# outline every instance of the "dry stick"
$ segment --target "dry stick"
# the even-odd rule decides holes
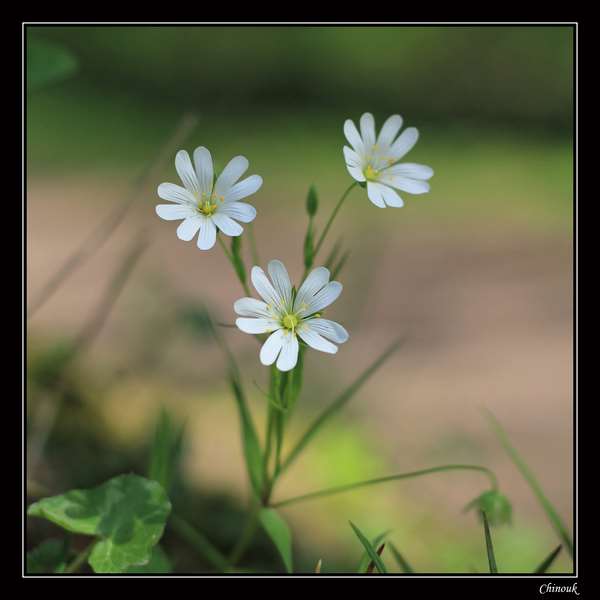
[[[27,319],[31,318],[60,287],[75,270],[82,265],[98,250],[102,247],[123,220],[133,204],[142,194],[146,185],[158,175],[173,152],[187,137],[196,125],[198,118],[192,114],[186,114],[182,118],[174,132],[162,147],[155,160],[136,177],[124,197],[107,217],[67,259],[59,269],[50,277],[36,297],[31,303],[27,311]]]
[[[87,349],[100,332],[109,314],[140,256],[148,245],[145,232],[141,232],[131,245],[121,265],[112,278],[91,318],[85,324],[75,339],[69,359],[62,372],[54,389],[42,399],[41,405],[33,416],[32,429],[27,453],[29,474],[35,470],[62,405],[66,386],[65,371],[75,358]]]

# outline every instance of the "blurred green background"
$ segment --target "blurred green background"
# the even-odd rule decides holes
[[[312,353],[307,364],[309,378],[290,435],[294,434],[397,335],[407,334],[406,346],[354,400],[343,418],[326,430],[282,482],[279,498],[336,484],[449,462],[482,463],[495,469],[514,506],[514,525],[494,531],[500,570],[531,571],[557,542],[544,515],[488,428],[480,408],[493,409],[531,465],[568,525],[572,522],[572,139],[573,33],[571,27],[273,27],[70,27],[27,27],[28,43],[57,43],[77,58],[77,71],[65,80],[30,91],[27,103],[28,296],[34,299],[50,276],[120,200],[133,179],[152,161],[185,112],[196,113],[199,122],[184,147],[208,146],[221,169],[234,154],[244,154],[265,183],[252,202],[259,209],[255,229],[262,261],[280,257],[295,278],[301,274],[301,245],[306,225],[303,204],[308,185],[314,182],[320,194],[320,225],[350,181],[342,156],[344,120],[372,111],[379,127],[390,114],[398,113],[422,135],[407,159],[434,167],[431,194],[405,198],[405,208],[377,210],[361,191],[353,191],[329,240],[341,237],[352,256],[341,277],[346,289],[331,314],[348,328],[352,337],[335,358]],[[178,180],[171,160],[161,175],[144,191],[110,241],[50,299],[28,323],[29,408],[34,415],[61,358],[60,343],[76,334],[93,313],[132,236],[143,226],[151,227],[152,240],[94,345],[69,371],[70,393],[48,439],[43,461],[32,477],[53,494],[75,486],[93,485],[126,469],[142,471],[149,435],[159,405],[165,405],[188,424],[178,502],[224,551],[233,541],[244,505],[244,477],[234,405],[224,382],[222,360],[193,317],[204,302],[224,321],[232,322],[231,303],[242,294],[219,249],[206,254],[175,238],[175,227],[154,216],[157,183]],[[479,523],[460,509],[486,486],[476,475],[449,474],[400,484],[391,484],[283,510],[294,530],[299,569],[310,571],[321,557],[324,571],[354,567],[361,555],[347,519],[371,535],[392,528],[392,538],[421,572],[485,572],[486,558]],[[256,416],[262,421],[266,375],[250,337],[227,329],[228,340],[240,356]],[[164,543],[179,570],[199,568],[187,546],[168,530]],[[267,541],[259,537],[246,562],[264,570],[280,568]],[[573,568],[564,555],[552,569],[564,572]],[[49,532],[32,527],[32,545]]]

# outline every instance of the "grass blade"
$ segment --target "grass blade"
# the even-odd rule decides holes
[[[489,420],[500,442],[511,459],[523,476],[536,496],[558,534],[563,541],[568,550],[572,558],[573,556],[573,543],[566,527],[556,510],[544,493],[540,485],[527,465],[510,442],[506,433],[496,418],[490,411],[486,411]]]
[[[375,565],[380,573],[387,573],[387,570],[382,560],[376,550],[362,532],[350,521],[349,522],[355,534],[363,546],[366,551],[368,555]]]
[[[366,551],[361,558],[357,571],[359,573],[367,572],[366,571],[371,561]],[[380,544],[389,534],[392,530],[388,530],[376,536],[371,542],[371,545],[376,549]]]
[[[490,573],[497,573],[497,567],[493,547],[489,526],[487,518],[485,512],[481,511],[483,522],[485,535],[486,547]]]
[[[386,361],[400,346],[404,339],[399,339],[392,344],[342,393],[314,420],[292,450],[282,465],[281,471],[285,470],[298,456],[308,443],[327,421],[347,404],[347,403],[362,386]]]
[[[375,567],[375,563],[372,561],[370,561],[366,571],[367,574],[372,574]],[[380,558],[382,554],[385,547],[385,543],[381,544],[377,550],[377,554]]]
[[[414,573],[414,570],[410,564],[398,550],[394,544],[390,542],[389,545],[393,555],[395,559],[401,568],[405,573]]]
[[[562,548],[562,545],[560,545],[554,549],[536,569],[533,573],[539,574],[544,574],[547,570],[552,564],[559,554]]]
[[[268,508],[262,508],[259,513],[259,519],[263,528],[275,545],[284,563],[287,573],[293,573],[292,552],[292,540],[290,530],[286,523],[275,510]]]
[[[183,426],[175,428],[167,411],[163,408],[160,413],[155,430],[154,437],[150,453],[150,458],[148,470],[148,477],[160,483],[167,493],[169,492],[176,468],[178,459],[180,455],[183,437]]]

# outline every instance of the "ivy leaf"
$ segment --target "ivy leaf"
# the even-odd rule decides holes
[[[43,499],[31,505],[28,510],[28,515],[44,518],[69,531],[99,538],[92,549],[88,561],[96,573],[120,573],[133,565],[140,566],[149,562],[153,548],[162,535],[171,506],[165,491],[158,483],[133,474],[116,476],[96,488],[85,490],[72,490],[64,494]]]
[[[38,574],[59,573],[63,572],[67,564],[68,545],[64,541],[56,539],[50,539],[43,542],[34,549],[27,553],[26,568],[28,574]]]
[[[125,572],[127,573],[140,574],[167,574],[172,572],[172,566],[170,561],[163,549],[157,544],[152,550],[150,560],[144,565],[128,567]]]
[[[286,523],[274,509],[262,508],[259,513],[259,519],[264,530],[273,542],[282,558],[287,572],[292,574],[292,550],[291,533]]]

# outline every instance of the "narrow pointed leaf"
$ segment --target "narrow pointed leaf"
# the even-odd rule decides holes
[[[401,568],[405,573],[414,573],[414,570],[410,564],[405,558],[398,550],[394,544],[390,542],[389,545],[393,555],[396,561]]]
[[[555,560],[559,554],[562,548],[562,545],[560,545],[552,551],[536,569],[533,573],[540,574],[545,573]]]
[[[178,460],[180,456],[183,436],[183,427],[175,427],[167,411],[162,408],[157,422],[150,454],[150,460],[148,470],[148,477],[160,483],[167,492],[170,489],[176,469]]]
[[[370,561],[366,570],[366,574],[371,574],[373,571],[375,567],[375,563],[372,561]],[[385,543],[381,544],[377,550],[377,555],[381,557],[382,554],[385,547]]]
[[[372,560],[380,573],[387,573],[387,570],[382,560],[378,554],[376,550],[371,544],[364,534],[360,531],[356,525],[355,526],[350,520],[349,522],[355,534],[363,546],[371,560]]]
[[[362,556],[358,567],[357,572],[361,573],[365,572],[368,567],[370,560],[369,554],[365,551]],[[376,537],[371,540],[371,545],[376,549],[382,541],[388,536],[391,531],[392,530],[388,530],[376,536]]]
[[[573,556],[573,543],[570,535],[565,525],[556,510],[543,491],[539,483],[525,462],[511,444],[506,433],[498,421],[490,411],[486,411],[493,429],[500,442],[511,459],[527,482],[537,498],[560,538],[562,539],[572,558]]]
[[[281,516],[273,509],[264,508],[259,511],[259,520],[264,530],[273,542],[279,553],[283,561],[286,570],[289,574],[293,572],[292,549],[292,541],[290,529]]]
[[[490,573],[498,573],[497,568],[491,536],[488,521],[485,512],[481,511],[484,528],[487,555],[488,559]]]

